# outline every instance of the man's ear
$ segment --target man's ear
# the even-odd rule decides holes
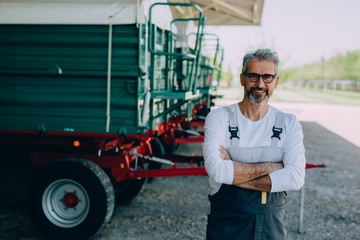
[[[240,76],[240,80],[241,86],[244,86],[244,76],[241,72]]]
[[[280,79],[280,77],[278,76],[276,77],[275,88],[276,88],[278,84],[278,82]]]

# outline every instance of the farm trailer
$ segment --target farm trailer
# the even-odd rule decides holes
[[[213,106],[213,100],[222,96],[217,94],[217,89],[219,85],[220,80],[222,71],[222,65],[224,53],[223,49],[220,45],[219,37],[215,34],[208,33],[204,33],[202,41],[203,44],[201,49],[202,53],[200,59],[200,73],[199,78],[197,81],[197,89],[199,89],[201,96],[201,102],[204,106],[199,105],[195,106],[195,110],[193,113],[197,114],[198,118],[204,120],[206,115],[210,110],[211,106]]]
[[[111,218],[115,202],[124,203],[134,198],[141,189],[147,178],[170,176],[205,175],[201,157],[191,157],[171,155],[174,145],[185,142],[201,142],[203,138],[201,134],[194,137],[189,137],[193,132],[189,130],[195,112],[206,106],[196,82],[201,77],[200,52],[204,18],[200,8],[194,4],[174,3],[156,3],[151,5],[149,1],[129,1],[125,3],[95,4],[38,1],[32,3],[0,2],[0,55],[0,143],[22,153],[28,153],[31,164],[38,166],[40,170],[29,190],[29,213],[36,226],[47,238],[87,238],[97,233]],[[178,36],[170,25],[174,24],[170,11],[171,6],[191,7],[198,11],[198,17],[179,21],[197,21],[195,44],[186,51],[178,48]],[[186,72],[183,67],[180,81],[178,63],[186,65]],[[178,162],[191,163],[190,167],[177,167]],[[161,168],[161,164],[168,164],[171,168]],[[176,86],[177,81],[182,87]]]

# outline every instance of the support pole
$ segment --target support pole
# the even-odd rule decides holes
[[[109,37],[108,44],[108,59],[107,78],[107,97],[106,116],[106,131],[108,134],[110,127],[110,116],[111,96],[111,74],[112,54],[112,16],[110,16],[109,19],[109,34],[108,39]]]
[[[303,220],[304,208],[304,204],[305,188],[304,190],[305,186],[306,185],[304,185],[301,190],[301,195],[300,208],[299,223],[299,227],[298,232],[301,234],[303,231]]]

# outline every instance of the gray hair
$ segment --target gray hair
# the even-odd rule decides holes
[[[256,59],[259,60],[265,60],[273,62],[275,65],[275,74],[278,75],[278,70],[279,58],[276,52],[271,50],[272,49],[259,49],[254,52],[248,52],[243,58],[243,62],[242,73],[246,73],[247,71],[247,66],[250,60]]]

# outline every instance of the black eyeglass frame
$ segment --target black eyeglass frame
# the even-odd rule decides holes
[[[260,79],[261,76],[263,82],[267,84],[269,84],[274,80],[277,75],[275,74],[276,75],[269,74],[265,74],[261,75],[256,73],[245,73],[247,72],[243,73],[244,75],[248,77],[251,82],[258,82]],[[265,82],[264,77],[268,77],[270,76],[272,77],[271,81],[266,81]],[[249,76],[256,77],[256,80],[251,80],[251,77]]]

